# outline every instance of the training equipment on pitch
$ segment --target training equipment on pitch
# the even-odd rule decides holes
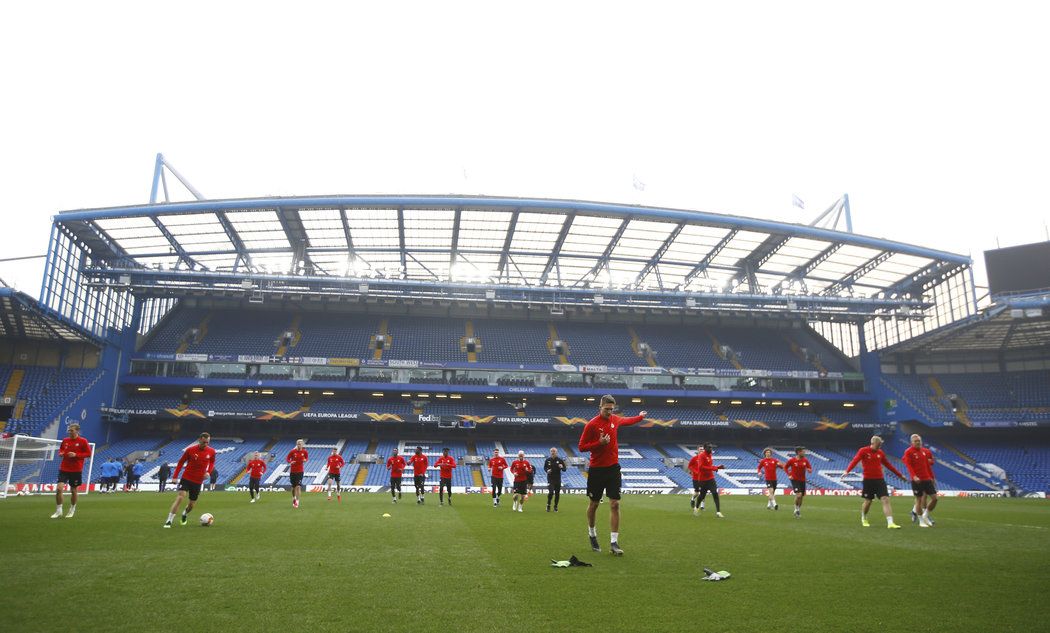
[[[205,513],[200,516],[200,525],[203,527],[208,527],[214,524],[214,516],[210,513]]]
[[[0,439],[0,481],[3,485],[0,489],[0,499],[6,498],[9,493],[20,493],[29,494],[54,492],[62,459],[59,450],[62,439],[48,439],[23,435],[16,435],[11,437]],[[84,464],[80,494],[88,494],[87,484],[91,481],[95,444],[90,442],[92,456],[84,459]]]
[[[725,580],[731,577],[730,572],[722,570],[717,572],[705,567],[703,570],[704,572],[704,576],[701,580],[710,581],[718,581]]]

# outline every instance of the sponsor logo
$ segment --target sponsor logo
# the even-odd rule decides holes
[[[284,419],[292,419],[296,418],[300,415],[301,410],[290,412],[275,411],[263,410],[256,417],[256,419],[261,420]]]
[[[728,427],[732,424],[727,420],[717,420],[713,421],[707,420],[683,420],[678,423],[679,426],[692,426],[715,427]]]
[[[387,413],[375,413],[367,412],[362,415],[366,416],[374,421],[380,421],[401,422],[405,421],[399,415]]]
[[[497,416],[486,416],[464,415],[457,416],[462,420],[475,422],[477,424],[487,424],[492,422]]]
[[[573,417],[559,417],[561,416],[552,418],[555,421],[570,426],[581,424],[586,424],[589,420],[583,418]]]
[[[200,411],[193,409],[185,409],[181,410],[177,409],[164,409],[165,412],[177,418],[192,417],[204,419],[202,418],[208,417]]]
[[[742,420],[738,419],[733,422],[745,428],[757,428],[768,429],[770,428],[768,424],[764,422],[756,420]]]

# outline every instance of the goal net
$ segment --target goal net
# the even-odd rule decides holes
[[[23,435],[16,436],[0,439],[0,480],[4,484],[0,492],[0,499],[19,493],[27,494],[52,493],[56,490],[58,474],[62,459],[59,453],[61,439],[47,439]],[[80,493],[86,494],[90,485],[95,449],[95,445],[90,443],[92,456],[85,459]]]

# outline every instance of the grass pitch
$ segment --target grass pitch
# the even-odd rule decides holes
[[[692,517],[685,496],[624,496],[620,559],[608,554],[608,506],[599,508],[598,527],[603,553],[592,553],[586,540],[585,496],[563,496],[560,513],[545,513],[545,495],[535,495],[522,513],[512,513],[509,495],[498,510],[485,495],[456,495],[453,507],[438,507],[436,494],[419,507],[408,494],[397,506],[384,494],[344,494],[342,504],[313,493],[294,511],[288,493],[267,493],[254,505],[243,492],[204,493],[187,526],[162,529],[172,492],[83,496],[75,519],[50,520],[52,497],[10,498],[0,504],[0,631],[159,631],[259,629],[270,631],[477,631],[510,630],[559,631],[773,630],[802,628],[811,631],[1030,631],[1044,628],[1050,614],[1050,507],[1042,500],[942,499],[934,529],[921,529],[909,522],[909,498],[894,499],[895,518],[904,529],[888,531],[878,505],[872,506],[870,529],[859,526],[859,498],[808,497],[801,521],[792,518],[790,497],[782,497],[779,512],[766,511],[762,497],[723,497],[724,519],[715,519],[711,502],[701,517]],[[702,566],[730,570],[734,578],[718,584],[700,581]],[[575,554],[594,566],[554,570],[549,563]],[[196,519],[202,511],[215,514],[215,526],[201,529]]]

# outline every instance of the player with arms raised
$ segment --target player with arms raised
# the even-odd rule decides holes
[[[173,480],[179,480],[177,497],[170,509],[164,528],[171,528],[175,516],[182,502],[188,495],[189,501],[181,516],[181,525],[186,525],[189,512],[193,509],[198,498],[204,481],[208,474],[214,470],[216,452],[210,445],[210,434],[206,432],[200,434],[197,443],[185,449],[176,466],[173,476]],[[179,475],[184,466],[185,470],[180,481]]]
[[[861,521],[863,527],[870,527],[867,514],[873,499],[880,498],[888,529],[899,529],[900,525],[894,524],[889,495],[883,472],[883,465],[900,478],[906,479],[888,460],[881,448],[883,441],[880,436],[873,436],[869,445],[860,449],[844,471],[840,480],[858,464],[862,462],[863,478],[862,496],[865,498],[862,504]]]
[[[619,509],[622,482],[618,454],[618,432],[620,427],[636,424],[645,418],[647,412],[643,411],[637,416],[624,418],[612,413],[616,407],[615,399],[609,394],[601,397],[599,413],[585,425],[578,444],[579,452],[591,452],[587,488],[587,494],[590,501],[587,509],[588,531],[592,551],[601,552],[595,524],[596,512],[604,493],[610,500],[610,551],[619,557],[623,552],[618,543],[620,514]]]

